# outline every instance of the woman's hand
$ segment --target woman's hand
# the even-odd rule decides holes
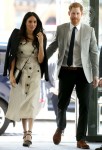
[[[14,75],[14,71],[15,63],[15,59],[14,59],[11,64],[10,75],[10,82],[13,87],[15,87],[16,83],[16,81]]]
[[[39,45],[43,46],[43,33],[41,32],[40,31],[37,35],[38,40],[39,44]]]
[[[10,82],[13,87],[15,87],[16,83],[16,82],[15,78],[13,74],[10,74]]]
[[[40,32],[37,34],[38,42],[39,40],[39,45],[38,58],[38,62],[41,63],[43,62],[44,56],[43,42],[43,34],[44,33]]]

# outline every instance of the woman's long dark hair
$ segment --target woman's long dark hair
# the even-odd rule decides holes
[[[34,39],[32,43],[34,47],[35,44],[38,49],[39,45],[37,37],[36,37],[38,32],[42,32],[43,34],[43,30],[42,23],[39,17],[36,13],[32,12],[27,12],[24,17],[20,28],[20,34],[21,38],[26,40],[27,42],[28,39],[26,29],[26,23],[28,18],[32,16],[34,16],[37,20],[37,26],[33,32]]]

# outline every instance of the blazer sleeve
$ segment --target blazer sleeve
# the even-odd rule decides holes
[[[101,47],[99,60],[99,77],[102,78],[102,47]]]
[[[9,64],[9,56],[11,44],[11,41],[12,33],[11,36],[10,36],[8,41],[6,53],[5,57],[4,68],[3,76],[6,76],[7,74],[7,72]]]
[[[55,34],[54,37],[54,38],[50,45],[48,46],[47,51],[47,55],[48,59],[52,56],[55,51],[56,53],[56,51],[58,47],[58,26]]]
[[[16,50],[16,48],[15,48],[17,44],[16,45],[17,42],[16,41],[20,42],[19,41],[17,37],[19,30],[20,29],[14,29],[11,34],[8,41],[6,53],[5,58],[4,67],[3,76],[6,76],[8,72],[6,72],[10,70],[10,66],[12,61],[14,58],[14,54]]]

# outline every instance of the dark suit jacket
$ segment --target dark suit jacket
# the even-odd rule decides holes
[[[100,52],[99,65],[99,77],[102,77],[102,46]]]
[[[15,57],[16,59],[16,56],[19,44],[21,40],[21,38],[19,34],[19,29],[14,29],[10,37],[8,42],[6,54],[5,59],[4,70],[3,75],[6,76],[7,74],[7,70],[10,71],[11,62],[12,62]],[[47,40],[45,35],[44,38],[45,36],[44,41],[44,59],[42,63],[40,64],[41,72],[41,76],[42,78],[45,73],[45,80],[48,81],[48,63],[46,53],[46,44]]]

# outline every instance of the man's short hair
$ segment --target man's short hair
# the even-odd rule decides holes
[[[69,7],[69,10],[70,12],[73,7],[75,8],[78,8],[79,7],[81,11],[83,11],[83,7],[80,3],[74,2],[75,3],[71,3]]]

